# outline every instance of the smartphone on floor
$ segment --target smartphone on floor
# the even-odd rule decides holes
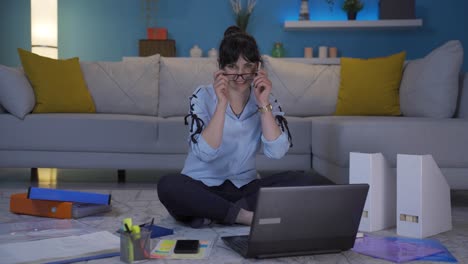
[[[195,254],[199,252],[199,240],[177,240],[174,250],[174,253],[179,254]]]

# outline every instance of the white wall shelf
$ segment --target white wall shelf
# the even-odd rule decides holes
[[[329,65],[340,65],[341,61],[341,58],[319,58],[315,57],[313,58],[293,57],[285,57],[280,59],[288,61],[300,63],[310,64]]]
[[[423,19],[411,19],[407,20],[401,19],[396,20],[373,20],[369,21],[365,20],[357,20],[351,21],[347,20],[341,21],[285,21],[284,26],[285,30],[305,30],[328,29],[378,29],[387,28],[394,29],[401,28],[399,29],[422,27],[423,23]]]

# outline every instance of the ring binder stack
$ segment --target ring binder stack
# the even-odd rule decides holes
[[[112,208],[110,204],[111,200],[111,194],[103,194],[53,189],[30,187],[27,193],[22,193],[12,194],[10,198],[10,211],[14,213],[63,219],[79,218],[90,215],[107,212],[111,211]]]

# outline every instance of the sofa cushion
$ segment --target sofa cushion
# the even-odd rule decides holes
[[[36,104],[33,110],[34,113],[95,113],[95,105],[84,80],[80,67],[78,58],[74,58],[63,60],[58,60],[40,56],[25,50],[19,48],[18,51],[24,70],[34,90]]]
[[[159,79],[159,55],[155,55],[137,60],[128,60],[120,62],[82,62],[81,67],[89,89],[96,105],[96,112],[101,113],[132,114],[141,115],[149,115],[156,116],[157,112]]]
[[[342,167],[349,167],[349,152],[355,152],[374,153],[381,152],[392,166],[396,166],[396,154],[431,154],[440,167],[448,167],[452,168],[463,167],[468,167],[468,156],[466,152],[468,145],[466,138],[468,134],[468,120],[462,119],[441,119],[406,117],[365,117],[361,116],[349,117],[312,117],[312,152],[314,156]]]
[[[189,131],[189,127],[184,124],[184,117],[172,117],[166,118],[158,117],[158,137],[157,148],[160,153],[175,154],[187,154],[189,145],[188,141]]]
[[[283,59],[278,59],[267,56],[264,56],[264,66],[273,85],[272,92],[280,102],[287,115],[301,117],[323,115],[330,115],[334,113],[337,99],[340,76],[340,65],[313,65],[302,63],[287,61]]]
[[[460,81],[460,91],[459,95],[458,112],[457,116],[461,118],[468,118],[468,73],[466,73],[461,76]]]
[[[463,60],[463,48],[460,41],[450,41],[438,48],[422,59],[411,61],[406,65],[400,89],[400,101],[402,114],[405,116],[426,117],[443,118],[449,118],[453,116],[455,112],[459,87],[459,78],[460,70]]]
[[[24,120],[20,120],[10,115],[4,114],[0,116],[0,122],[2,125],[2,131],[0,139],[0,149],[5,150],[27,150],[50,151],[91,152],[139,153],[157,153],[156,143],[158,138],[157,131],[157,117],[130,115],[100,114],[39,114],[27,115]]]
[[[286,120],[287,120],[289,129],[292,136],[293,147],[290,148],[288,152],[290,154],[311,154],[311,133],[310,118],[305,118],[289,116],[285,116]]]
[[[0,65],[0,105],[5,107],[8,112],[12,114],[18,118],[23,119],[26,114],[30,113],[33,109],[35,105],[35,97],[34,92],[26,76],[22,70],[21,70]]]
[[[399,89],[401,81],[403,69],[403,65],[406,55],[405,51],[400,53],[385,57],[379,58],[364,59],[346,58],[341,58],[341,77],[338,98],[335,115],[391,115],[396,116],[400,115],[399,98]]]
[[[216,59],[208,58],[175,58],[161,57],[159,105],[159,116],[163,117],[180,116],[185,116],[189,110],[189,98],[198,86],[205,85],[213,83],[213,73],[218,69],[218,65]]]
[[[175,154],[187,153],[189,144],[189,131],[190,127],[185,125],[183,117],[171,117],[167,118],[158,118],[158,137],[157,148],[160,153]],[[287,152],[291,154],[311,154],[310,141],[310,119],[294,117],[286,117],[293,141],[293,147]]]

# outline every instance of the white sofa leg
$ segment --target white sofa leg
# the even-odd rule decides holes
[[[384,156],[380,153],[374,153],[370,154],[364,153],[351,153],[350,156],[349,183],[366,183],[370,186],[360,223],[359,230],[365,232],[372,232],[392,227],[396,225],[396,179],[395,170],[390,167]]]
[[[452,229],[451,201],[450,200],[450,188],[444,176],[431,155],[405,155],[397,154],[397,234],[410,237],[422,238],[438,234]]]

